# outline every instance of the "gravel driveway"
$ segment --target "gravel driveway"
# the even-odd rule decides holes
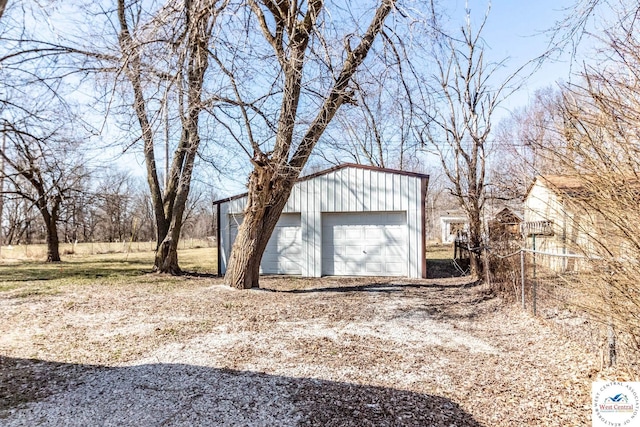
[[[488,293],[483,287],[463,286],[459,279],[418,280],[360,279],[298,279],[265,277],[262,290],[238,291],[223,286],[218,278],[186,278],[161,285],[154,283],[132,286],[125,284],[67,286],[50,294],[25,294],[17,291],[1,293],[0,356],[0,425],[5,426],[296,426],[509,426],[520,425],[565,426],[590,424],[590,387],[598,372],[582,348],[559,335],[557,331]]]

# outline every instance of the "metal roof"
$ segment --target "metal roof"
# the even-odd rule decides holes
[[[314,173],[298,178],[297,183],[319,177],[342,169],[349,168],[361,169],[381,172],[412,177],[429,179],[429,175],[420,173],[373,166],[350,163],[344,163],[331,168]],[[244,193],[221,199],[214,201],[213,204],[214,205],[242,198],[248,195],[248,193]]]

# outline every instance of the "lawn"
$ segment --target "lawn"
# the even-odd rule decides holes
[[[97,243],[65,244],[61,245],[62,263],[42,263],[46,253],[46,245],[38,245],[2,247],[0,262],[0,291],[25,286],[36,288],[36,292],[45,292],[65,283],[87,283],[117,281],[127,281],[131,283],[152,280],[164,280],[160,278],[150,278],[148,274],[152,269],[154,252],[149,249],[152,244],[148,242],[133,242],[129,253],[121,251],[129,247],[129,243]],[[188,239],[180,245],[179,260],[181,268],[188,273],[205,274],[217,274],[217,248],[208,246],[210,241]],[[449,245],[432,245],[427,248],[426,254],[430,278],[443,278],[458,277],[459,273],[453,268],[452,261],[453,248]]]
[[[90,244],[84,244],[81,252],[62,256],[63,261],[59,263],[46,263],[31,259],[5,259],[0,265],[0,291],[20,289],[27,293],[54,293],[62,286],[69,284],[107,284],[121,283],[172,282],[174,278],[149,274],[153,267],[154,252],[146,251],[125,253],[119,252],[97,253],[93,254],[86,250]],[[179,249],[179,260],[181,267],[185,272],[200,274],[217,274],[217,253],[215,248],[200,247]],[[32,248],[32,252],[39,253],[43,248]],[[23,251],[24,247],[16,250]],[[6,250],[3,246],[3,255]]]

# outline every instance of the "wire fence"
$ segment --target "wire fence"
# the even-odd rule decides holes
[[[566,253],[554,253],[521,248],[514,245],[499,251],[495,250],[488,251],[491,255],[492,286],[515,299],[523,309],[561,329],[562,334],[584,345],[587,350],[600,359],[601,368],[622,364],[637,374],[640,370],[640,350],[637,345],[637,337],[631,336],[628,328],[617,328],[617,322],[614,315],[603,302],[602,283],[598,278],[602,278],[602,271],[598,271],[598,261],[582,255]]]

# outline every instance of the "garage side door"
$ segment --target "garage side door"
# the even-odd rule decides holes
[[[407,244],[406,212],[359,212],[357,213],[324,213],[322,217],[322,275],[329,275],[398,276],[407,276],[408,260],[406,252]]]
[[[282,214],[267,245],[266,249],[261,262],[261,273],[266,274],[280,274],[301,275],[300,261],[301,253],[301,243],[300,214],[291,213],[289,214]],[[242,221],[242,216],[235,215],[230,217],[230,240],[233,244],[237,235],[238,230],[238,226]]]

